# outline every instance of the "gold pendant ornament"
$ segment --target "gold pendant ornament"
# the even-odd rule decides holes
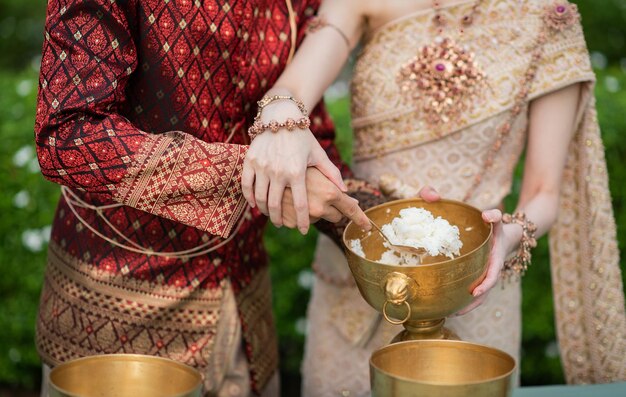
[[[548,27],[554,31],[559,32],[579,22],[580,18],[580,14],[578,13],[578,9],[576,5],[565,1],[557,1],[552,4],[545,7],[544,22]]]
[[[397,77],[397,81],[405,98],[415,104],[418,109],[423,113],[423,120],[429,127],[436,127],[452,121],[457,121],[461,114],[466,113],[471,109],[485,80],[485,76],[475,61],[473,54],[460,47],[452,39],[446,38],[433,44],[427,45],[421,48],[416,56],[402,67]]]

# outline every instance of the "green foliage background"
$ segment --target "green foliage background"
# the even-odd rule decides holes
[[[38,68],[45,11],[45,1],[0,0],[0,193],[0,388],[37,390],[40,380],[40,362],[34,347],[34,325],[45,260],[45,244],[59,191],[58,187],[44,180],[40,175],[34,154],[33,131]],[[626,0],[578,0],[587,38],[598,76],[597,94],[600,120],[605,144],[621,253],[626,247],[626,171],[622,165],[622,159],[626,158],[626,118],[623,113],[626,107]],[[310,267],[316,237],[314,232],[305,237],[291,231],[269,228],[265,238],[272,260],[272,271],[274,283],[274,304],[280,340],[282,380],[284,395],[299,395],[299,369],[306,325],[304,320],[311,278]],[[555,342],[547,249],[544,238],[534,255],[533,267],[524,280],[524,312],[522,382],[527,385],[561,383],[563,378]],[[344,98],[330,102],[329,106],[337,125],[339,144],[346,158],[350,158],[351,137],[348,100]],[[516,200],[514,194],[506,202],[510,209]]]

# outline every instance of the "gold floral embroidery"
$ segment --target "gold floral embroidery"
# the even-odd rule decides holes
[[[545,7],[544,22],[550,28],[556,31],[561,31],[579,21],[580,17],[577,6],[568,2],[558,1],[553,4]]]
[[[150,135],[145,141],[126,177],[116,193],[116,200],[126,205],[192,226],[222,237],[228,237],[246,207],[246,203],[241,192],[240,176],[243,168],[243,161],[247,147],[238,145],[215,143],[207,143],[178,132]]]
[[[418,51],[418,55],[402,67],[398,75],[397,80],[404,96],[415,104],[422,113],[422,118],[429,126],[435,126],[447,123],[451,120],[457,120],[462,113],[467,112],[474,103],[474,96],[480,93],[485,76],[476,63],[473,54],[466,51],[449,38],[445,38],[434,44],[424,46]]]

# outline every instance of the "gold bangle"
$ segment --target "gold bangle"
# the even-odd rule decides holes
[[[535,235],[537,228],[535,224],[527,219],[526,214],[522,212],[517,212],[514,214],[503,214],[502,221],[505,224],[515,223],[522,227],[522,235],[519,247],[515,256],[505,261],[502,272],[502,276],[507,282],[513,278],[520,279],[526,272],[531,262],[531,249],[537,246]]]
[[[337,26],[328,22],[324,16],[315,16],[309,20],[306,30],[307,34],[315,33],[324,28],[327,27],[331,28],[339,34],[350,51],[351,47],[350,41],[346,34]]]

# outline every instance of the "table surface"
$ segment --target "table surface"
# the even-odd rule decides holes
[[[626,381],[625,382],[617,383],[594,385],[574,386],[555,385],[557,386],[524,387],[517,389],[513,392],[513,397],[586,397],[626,397]]]

